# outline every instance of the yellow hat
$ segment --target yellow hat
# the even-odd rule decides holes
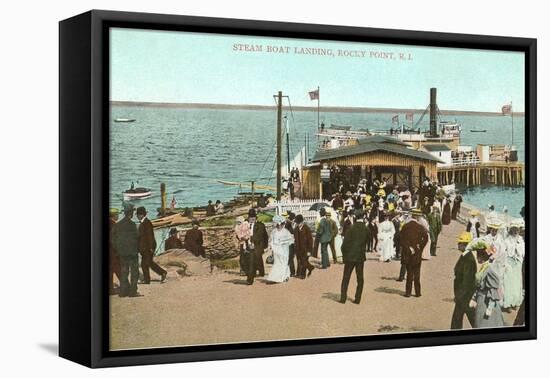
[[[471,209],[469,213],[471,216],[475,216],[479,215],[479,211],[475,210],[477,209],[473,209],[472,210]]]
[[[381,189],[378,190],[377,195],[380,196],[384,196],[386,195],[385,190],[381,188]]]
[[[472,240],[472,236],[470,232],[464,231],[459,236],[457,240],[458,243],[470,243]]]
[[[110,208],[109,211],[109,216],[118,216],[120,212],[119,209],[115,208]]]

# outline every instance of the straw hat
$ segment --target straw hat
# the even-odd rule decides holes
[[[479,211],[475,209],[473,209],[469,211],[469,215],[471,216],[475,216],[479,215]]]
[[[487,219],[487,227],[490,228],[494,229],[498,229],[502,228],[503,225],[502,221],[496,218],[492,218],[494,219]]]
[[[109,211],[109,216],[118,216],[120,212],[119,209],[115,208],[110,208]]]
[[[510,222],[509,228],[524,228],[525,226],[525,224],[523,220],[521,219],[516,219]]]
[[[457,240],[458,243],[470,243],[472,240],[472,236],[470,232],[464,231],[459,236]]]

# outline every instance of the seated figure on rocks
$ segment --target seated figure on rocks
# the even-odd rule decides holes
[[[203,245],[203,233],[199,228],[200,224],[195,218],[192,222],[192,228],[186,232],[184,243],[184,248],[188,250],[196,256],[206,257],[205,253],[205,249]]]

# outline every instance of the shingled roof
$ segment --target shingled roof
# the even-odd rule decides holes
[[[427,152],[408,148],[407,144],[402,142],[395,138],[377,135],[365,138],[359,139],[357,145],[346,146],[333,149],[329,149],[317,151],[312,160],[314,162],[324,161],[333,159],[379,151],[401,155],[417,159],[433,161],[440,163],[444,163],[442,161],[431,154]]]

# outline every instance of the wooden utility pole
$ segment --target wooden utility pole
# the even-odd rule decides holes
[[[277,175],[277,193],[276,197],[277,201],[281,201],[281,191],[282,183],[281,168],[282,158],[281,149],[282,127],[282,91],[278,91],[277,100],[277,139],[276,143],[277,147],[276,153]]]
[[[164,216],[166,212],[166,187],[165,183],[161,183],[160,185],[161,197],[161,208],[160,212],[162,216]]]

